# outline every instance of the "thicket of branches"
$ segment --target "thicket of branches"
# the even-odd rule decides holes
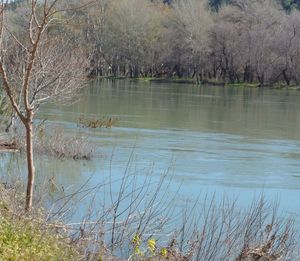
[[[154,174],[151,167],[142,179],[132,165],[132,155],[122,176],[116,179],[110,173],[108,179],[104,182],[90,186],[88,180],[79,187],[60,188],[56,184],[54,176],[40,185],[35,196],[35,207],[31,213],[24,212],[22,189],[22,181],[15,172],[13,177],[9,177],[0,184],[0,216],[13,224],[12,231],[19,236],[10,237],[9,244],[4,243],[9,232],[0,235],[0,245],[5,257],[9,260],[31,260],[42,254],[44,258],[51,254],[55,257],[60,256],[60,260],[133,260],[148,261],[152,260],[193,261],[256,261],[280,261],[299,260],[299,241],[298,226],[289,215],[280,213],[276,201],[268,203],[263,196],[255,198],[249,207],[240,207],[238,201],[224,196],[220,203],[212,196],[199,194],[198,198],[190,202],[186,201],[182,209],[178,204],[177,191],[171,192],[169,188],[172,181],[167,170],[158,180]],[[33,235],[29,246],[26,239],[28,233]],[[0,226],[0,231],[5,223],[1,219]],[[10,251],[18,244],[18,251]],[[85,206],[80,211],[76,210],[79,206]],[[43,209],[44,205],[48,205],[48,210]]]

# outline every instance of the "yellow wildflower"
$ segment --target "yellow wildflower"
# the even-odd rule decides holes
[[[161,251],[161,256],[165,258],[167,257],[167,254],[168,252],[166,248],[162,248]]]
[[[141,241],[139,234],[135,234],[132,240],[133,241],[131,241],[134,246],[139,246]]]
[[[155,253],[156,245],[156,240],[154,238],[150,238],[148,241],[148,248],[153,255]]]

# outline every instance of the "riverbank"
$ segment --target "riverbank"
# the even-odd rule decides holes
[[[227,87],[250,88],[260,88],[281,89],[296,90],[300,90],[300,87],[296,85],[289,85],[282,83],[277,83],[273,85],[266,85],[262,86],[258,83],[257,82],[251,83],[244,82],[236,83],[231,83],[225,82],[218,80],[212,80],[214,79],[198,81],[194,78],[171,78],[149,77],[143,77],[133,78],[122,76],[94,76],[96,77],[92,77],[92,79],[102,79],[117,80],[121,80],[138,81],[151,83],[165,83],[169,84],[171,83],[182,84],[205,85],[218,86],[223,87]]]
[[[111,229],[105,230],[108,213],[96,222],[91,221],[91,213],[80,223],[65,223],[60,221],[52,208],[48,209],[43,208],[41,204],[37,204],[30,214],[24,211],[23,204],[24,200],[21,182],[17,181],[15,184],[1,183],[0,188],[0,250],[1,260],[21,260],[28,261],[51,260],[74,261],[85,260],[90,261],[109,260],[113,261],[136,260],[144,261],[163,260],[181,261],[192,260],[238,260],[242,261],[269,260],[296,260],[299,243],[298,238],[298,232],[294,227],[292,221],[279,218],[274,205],[265,202],[262,197],[254,201],[248,209],[240,210],[236,209],[235,204],[225,201],[217,205],[215,201],[207,202],[210,207],[200,215],[191,209],[185,210],[191,215],[183,218],[183,227],[179,227],[169,235],[164,234],[167,240],[161,240],[154,230],[149,230],[148,226],[155,221],[154,217],[150,220],[143,220],[143,216],[137,217],[134,212],[121,223],[112,217],[109,221],[115,224],[112,228],[126,235],[122,242],[118,242],[118,236],[111,238]],[[153,211],[158,210],[162,206],[152,205]],[[189,226],[193,227],[193,232],[188,230]],[[60,208],[61,213],[67,213]],[[122,248],[128,249],[123,253]],[[138,224],[143,224],[139,229]],[[111,245],[112,240],[117,240]],[[166,216],[166,220],[172,221]],[[71,199],[67,197],[67,202]],[[138,196],[137,201],[141,200]],[[130,205],[130,209],[134,206]]]
[[[47,222],[45,213],[42,208],[35,208],[31,214],[25,213],[23,204],[24,200],[23,194],[18,190],[17,186],[12,186],[2,182],[0,185],[0,252],[1,260],[21,260],[25,261],[40,260],[60,260],[64,261],[73,260],[79,260],[80,256],[80,251],[76,247],[72,245],[70,239],[60,224],[51,223]]]

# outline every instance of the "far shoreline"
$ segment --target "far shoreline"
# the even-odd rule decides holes
[[[300,86],[294,85],[288,85],[283,83],[279,83],[272,85],[265,85],[261,86],[260,84],[255,82],[253,83],[242,82],[238,83],[231,83],[215,80],[204,80],[197,82],[197,80],[193,78],[180,78],[158,77],[139,77],[135,78],[123,76],[90,76],[89,79],[93,80],[97,79],[104,80],[102,79],[113,80],[120,80],[139,81],[149,83],[165,83],[188,84],[196,85],[200,86],[203,85],[225,87],[251,88],[267,89],[290,90],[300,90]]]

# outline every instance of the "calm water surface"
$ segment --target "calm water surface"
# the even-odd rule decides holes
[[[130,81],[95,81],[83,93],[79,101],[71,106],[46,105],[42,108],[38,117],[47,119],[48,123],[64,125],[69,132],[73,132],[77,135],[88,135],[94,144],[98,144],[97,155],[89,162],[59,161],[44,161],[39,168],[40,172],[47,170],[49,176],[54,175],[57,183],[66,186],[72,184],[81,184],[89,178],[91,184],[101,183],[110,171],[113,177],[121,177],[130,156],[133,153],[133,170],[137,176],[144,177],[153,164],[153,175],[157,178],[168,169],[173,178],[169,189],[176,191],[181,184],[178,200],[195,198],[200,192],[215,193],[217,198],[221,198],[224,194],[238,197],[241,205],[248,204],[254,196],[262,192],[269,198],[278,198],[284,211],[288,213],[300,214],[300,91],[245,88],[200,86],[158,83],[131,82]],[[83,116],[88,119],[95,119],[107,116],[118,117],[117,125],[110,129],[103,128],[90,130],[77,128],[76,121]]]

